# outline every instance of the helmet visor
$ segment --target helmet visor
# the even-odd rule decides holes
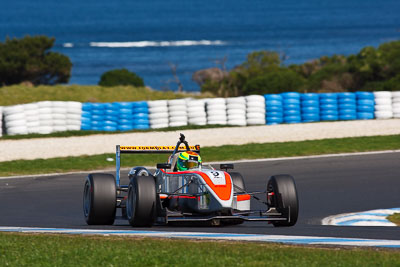
[[[190,169],[197,168],[199,164],[197,161],[187,161],[186,164],[187,169]]]

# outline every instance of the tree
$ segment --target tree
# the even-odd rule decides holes
[[[109,86],[107,87],[122,85],[129,85],[137,87],[143,87],[144,85],[143,79],[136,74],[126,69],[116,69],[114,70],[108,71],[102,74],[99,84],[101,86]]]
[[[33,37],[27,36],[21,39],[11,39],[7,38],[5,42],[0,44],[0,85],[5,85],[18,84],[22,82],[30,82],[35,85],[44,84],[54,85],[60,83],[67,83],[70,79],[72,63],[68,57],[59,53],[47,51],[52,48],[56,39],[43,36],[35,36]]]

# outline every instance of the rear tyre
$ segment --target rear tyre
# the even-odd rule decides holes
[[[127,218],[131,226],[139,227],[147,226],[149,227],[153,225],[156,217],[156,191],[154,178],[151,176],[133,176],[130,181],[128,189],[128,196],[126,206],[126,212]]]
[[[111,225],[114,223],[116,210],[116,185],[115,180],[113,175],[107,174],[97,173],[99,174],[89,174],[85,182],[84,188],[83,201],[83,209],[85,220],[88,225]]]
[[[230,177],[231,175],[233,186],[234,184],[234,193],[245,193],[246,191],[244,180],[243,176],[240,173],[236,172],[229,172]]]
[[[270,178],[267,185],[267,193],[268,205],[275,208],[279,212],[283,214],[287,219],[286,221],[279,221],[273,222],[273,225],[278,227],[283,226],[292,226],[296,224],[298,217],[298,211],[299,209],[297,192],[295,182],[293,177],[289,175],[275,175]]]

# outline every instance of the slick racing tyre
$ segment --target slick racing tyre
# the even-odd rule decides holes
[[[234,193],[245,193],[246,191],[245,185],[243,177],[240,173],[236,172],[229,172],[230,177],[231,175],[233,186],[234,184]]]
[[[128,196],[126,204],[126,212],[127,218],[131,226],[137,227],[138,226],[142,227],[145,226],[151,227],[155,221],[156,215],[156,189],[154,177],[145,175],[140,176],[134,175],[130,180],[128,191]]]
[[[88,225],[112,225],[114,222],[116,210],[116,185],[115,180],[113,175],[107,174],[98,173],[96,174],[89,174],[87,178],[84,186],[83,205],[84,216],[86,221]]]
[[[270,178],[267,185],[267,199],[269,207],[274,207],[279,212],[283,214],[288,220],[282,221],[276,221],[272,224],[277,227],[282,226],[292,226],[296,224],[298,216],[298,211],[299,209],[297,192],[295,182],[293,177],[289,175],[275,175]]]

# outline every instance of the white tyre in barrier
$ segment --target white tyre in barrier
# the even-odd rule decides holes
[[[246,104],[246,100],[245,97],[229,97],[231,98],[226,98],[226,102],[228,105],[231,104],[240,104],[244,105]]]
[[[247,119],[247,125],[259,125],[266,124],[266,122],[265,118],[263,119]]]
[[[193,117],[206,116],[207,114],[205,110],[203,109],[204,110],[199,110],[188,112],[187,111],[187,115],[190,117]]]
[[[73,101],[67,101],[67,108],[70,109],[77,109],[81,110],[82,108],[82,104],[81,102]]]
[[[149,114],[156,113],[168,112],[168,107],[166,106],[158,106],[156,107],[151,107],[147,110],[149,110]]]
[[[51,126],[40,126],[39,129],[39,133],[42,134],[49,134],[53,132],[53,127]]]
[[[31,110],[27,110],[23,113],[27,116],[34,116],[38,117],[39,113],[39,110],[37,109],[33,109]]]
[[[239,120],[241,119],[236,120],[232,120],[228,119],[227,124],[230,125],[242,126],[246,126],[247,124],[246,120]]]
[[[154,107],[158,107],[163,106],[167,107],[167,100],[156,100],[154,101],[149,101],[147,102],[149,109]]]
[[[392,103],[392,99],[390,98],[378,98],[376,99],[375,100],[375,105],[391,105]]]
[[[56,132],[60,132],[67,131],[67,126],[65,125],[66,126],[56,125],[54,127],[53,125],[53,130]]]
[[[258,113],[255,112],[251,113],[247,113],[246,115],[247,119],[264,119],[265,121],[265,113]]]
[[[187,126],[188,124],[186,120],[186,122],[182,122],[176,121],[175,122],[171,122],[169,123],[169,127],[174,127]]]
[[[26,116],[25,119],[28,123],[29,122],[39,121],[39,116],[38,115],[36,116]]]
[[[4,118],[4,120],[6,123],[12,121],[16,120],[20,120],[25,119],[25,115],[22,111],[22,113],[13,113],[9,115],[6,115]]]
[[[213,121],[226,121],[227,119],[227,117],[225,116],[210,116],[212,117],[208,117],[207,120],[208,122]]]
[[[49,120],[40,120],[39,122],[41,127],[42,126],[52,126],[53,124],[53,120],[51,119]]]
[[[81,120],[81,116],[80,114],[68,113],[66,116],[67,120]]]
[[[393,97],[392,100],[393,105],[395,103],[400,103],[400,97]]]
[[[39,108],[37,104],[35,103],[31,103],[29,104],[25,104],[23,105],[24,109],[24,111],[37,110]]]
[[[392,91],[391,94],[392,94],[392,98],[399,98],[400,100],[400,91]]]
[[[228,115],[237,115],[235,114],[244,115],[245,117],[246,111],[247,110],[239,109],[228,109],[227,112]]]
[[[206,101],[207,105],[217,105],[221,104],[224,105],[226,104],[226,100],[223,98],[213,98],[209,99]]]
[[[159,118],[157,119],[151,119],[150,122],[151,125],[158,124],[167,124],[168,126],[169,120],[168,118]]]
[[[187,107],[187,112],[189,113],[204,112],[205,112],[205,106],[189,106],[191,107]]]
[[[188,114],[184,111],[172,111],[168,113],[169,117],[181,116],[185,116]]]
[[[18,127],[13,127],[7,128],[6,133],[10,135],[17,135],[28,134],[28,128],[25,126],[16,126]]]
[[[26,122],[26,126],[29,128],[35,127],[39,127],[40,126],[40,122],[38,120],[36,121],[32,121]]]
[[[392,111],[392,105],[376,105],[375,107],[375,111]]]
[[[81,121],[79,120],[69,120],[69,118],[66,122],[66,125],[69,126],[81,126]]]
[[[52,108],[48,107],[44,107],[46,108],[39,108],[39,114],[51,114],[53,113]]]
[[[187,108],[186,105],[174,105],[176,106],[172,106],[168,107],[168,111],[170,112],[179,111],[186,112]]]
[[[375,115],[376,119],[389,119],[393,117],[393,112],[391,111],[375,111]]]
[[[67,107],[67,114],[75,114],[79,115],[82,114],[82,109],[80,108],[75,108]]]
[[[393,116],[393,118],[400,118],[400,113],[394,113]]]
[[[265,102],[248,102],[247,104],[247,108],[254,107],[252,108],[256,107],[261,108],[265,110]]]
[[[16,105],[12,106],[4,107],[3,111],[4,115],[8,116],[12,114],[19,113],[23,113],[24,111],[24,109],[22,105]]]
[[[397,107],[392,109],[393,114],[395,114],[400,113],[400,107]]]
[[[226,107],[228,110],[231,109],[244,109],[245,111],[246,107],[246,104],[240,103],[229,103],[231,104],[227,104]]]
[[[196,118],[189,118],[188,123],[191,124],[198,125],[202,125],[207,123],[207,119],[205,117],[203,118],[200,117]]]
[[[26,126],[26,122],[27,123],[25,119],[21,119],[19,120],[15,120],[7,121],[5,124],[6,127],[8,128],[12,128],[17,127]]]
[[[151,123],[150,128],[154,129],[167,128],[169,126],[167,122],[166,124],[152,124]]]
[[[55,113],[53,114],[52,115],[52,119],[57,120],[64,120],[64,122],[67,118],[67,115],[65,114]]]
[[[260,95],[250,95],[245,97],[247,102],[265,102],[265,100],[264,96]]]
[[[57,107],[53,107],[52,110],[53,115],[54,113],[61,114],[67,114],[67,108]]]
[[[220,110],[225,111],[226,109],[226,105],[218,104],[214,105],[207,105],[206,109],[208,113],[209,112],[212,112],[216,110]]]
[[[79,131],[81,129],[81,125],[68,125],[66,126],[68,131]]]
[[[148,117],[150,120],[162,118],[168,118],[169,116],[167,112],[162,112],[160,113],[150,113],[148,116]]]
[[[246,120],[246,116],[242,114],[230,114],[232,115],[228,115],[227,118],[229,120]]]
[[[37,102],[38,107],[41,108],[51,108],[53,106],[51,101],[39,101],[41,102]]]
[[[400,108],[400,102],[398,102],[393,104],[392,103],[392,108],[395,109],[396,108]]]
[[[392,92],[388,91],[375,91],[377,92],[373,92],[375,99],[376,101],[376,99],[385,98],[391,98],[392,96]]]
[[[67,122],[66,123],[66,119],[53,119],[52,121],[52,125],[55,126],[66,126]]]
[[[188,119],[187,116],[173,116],[175,117],[170,117],[169,120],[169,122],[186,122],[186,124]]]
[[[32,134],[33,133],[40,133],[40,127],[28,127],[28,133]]]
[[[50,113],[45,113],[47,114],[39,114],[38,118],[40,119],[38,120],[52,120],[53,117],[52,116]]]
[[[266,112],[265,107],[251,106],[252,107],[248,107],[246,111],[248,112],[246,113],[260,113],[265,115]]]
[[[67,106],[67,102],[65,101],[52,101],[52,107],[59,108],[65,108],[66,110]]]
[[[215,109],[213,110],[209,110],[208,109],[207,114],[208,118],[210,116],[226,116],[227,112],[226,114],[226,110]]]
[[[227,121],[225,120],[214,120],[210,121],[207,121],[207,124],[210,125],[226,125],[227,123]]]

